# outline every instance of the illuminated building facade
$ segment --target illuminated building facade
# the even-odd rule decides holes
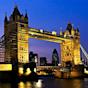
[[[28,49],[28,18],[26,13],[24,17],[21,13],[20,15],[20,13],[17,7],[17,5],[14,9],[14,10],[9,19],[9,21],[6,15],[5,17],[4,24],[5,43],[5,62],[9,63],[11,62],[15,62],[13,61],[20,63],[28,63],[29,61],[28,54],[29,56]]]
[[[9,21],[6,15],[5,17],[4,24],[4,28],[5,44],[5,62],[9,63],[12,62],[25,63],[29,63],[29,50],[30,50],[28,46],[28,40],[29,38],[33,38],[41,40],[49,41],[51,42],[60,43],[61,53],[61,64],[64,65],[67,61],[71,61],[74,65],[77,65],[81,63],[80,54],[80,35],[78,29],[74,29],[70,23],[68,25],[65,32],[60,32],[60,34],[57,34],[55,31],[51,32],[46,31],[28,27],[28,17],[26,13],[24,17],[19,11],[17,7],[17,6],[15,7],[13,12],[9,18]]]
[[[62,33],[61,32],[61,36],[64,36],[64,38],[69,38],[70,41],[64,41],[60,44],[61,46],[61,60],[63,64],[68,61],[70,61],[75,65],[77,65],[81,63],[80,52],[80,34],[78,29],[74,29],[70,23],[67,25],[66,31]]]

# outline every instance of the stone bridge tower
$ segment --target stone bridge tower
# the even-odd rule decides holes
[[[65,67],[65,63],[69,61],[74,65],[77,65],[81,63],[80,54],[80,34],[78,29],[74,29],[70,23],[67,25],[66,31],[62,33],[62,31],[60,34],[61,36],[69,40],[65,40],[60,44],[61,50],[61,60],[62,66],[63,64]]]
[[[8,63],[14,62],[23,63],[27,63],[29,62],[29,58],[28,54],[29,56],[28,47],[28,17],[26,13],[25,16],[20,13],[17,7],[17,6],[15,7],[13,12],[9,18],[8,20],[7,16],[5,16],[4,23],[4,28],[5,42],[5,62]]]

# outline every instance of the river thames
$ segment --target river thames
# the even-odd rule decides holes
[[[18,84],[10,83],[0,83],[0,88],[88,88],[88,78],[80,79],[59,79],[48,77],[43,77],[39,79],[38,82],[32,82],[32,83],[28,81],[29,82],[19,82]]]

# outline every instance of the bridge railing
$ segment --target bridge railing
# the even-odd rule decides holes
[[[86,66],[88,66],[88,54],[83,46],[80,44],[80,49],[81,47],[82,52],[86,58],[87,59],[83,58],[86,60],[86,63],[83,64]]]
[[[36,70],[37,68],[37,72],[38,71],[46,69],[48,70],[49,69],[55,70],[53,69],[59,69],[61,67],[57,66],[37,66]]]

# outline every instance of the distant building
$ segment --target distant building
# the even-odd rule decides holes
[[[33,52],[30,52],[29,55],[29,62],[34,62],[34,56]]]
[[[32,52],[30,52],[29,55],[29,62],[33,62],[38,63],[38,54],[36,54]]]
[[[47,61],[46,57],[40,57],[40,66],[46,66],[47,65]]]
[[[52,55],[52,65],[54,66],[58,66],[59,62],[59,58],[58,53],[56,49],[54,49]]]

